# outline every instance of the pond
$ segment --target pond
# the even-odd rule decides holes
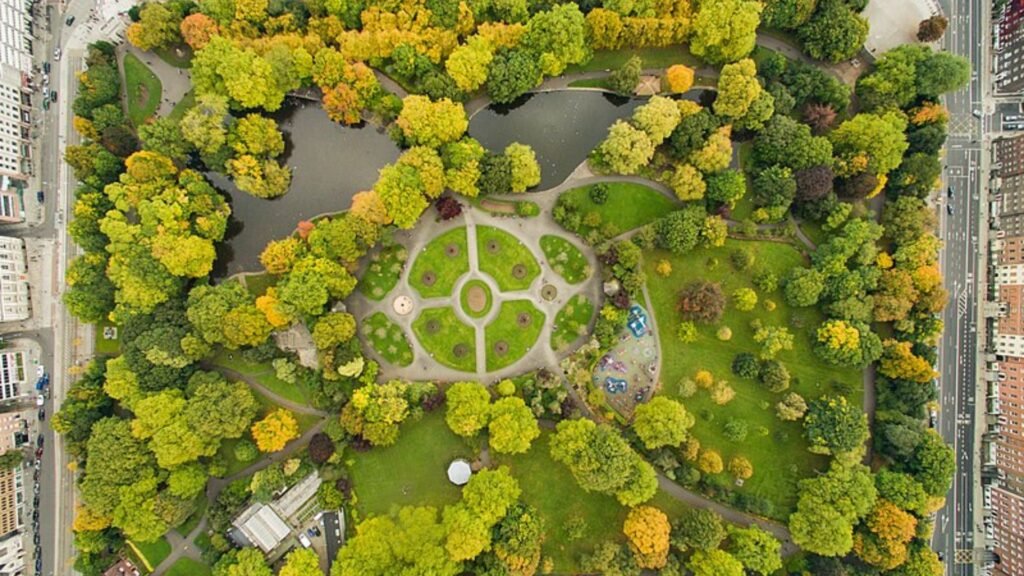
[[[492,105],[479,111],[470,120],[469,133],[492,152],[499,152],[512,142],[519,142],[530,145],[535,151],[541,167],[542,180],[536,190],[542,190],[556,186],[566,179],[587,156],[606,136],[608,127],[617,119],[627,117],[646,100],[628,98],[593,90],[562,90],[527,94],[509,106]]]
[[[211,183],[227,195],[232,208],[232,215],[224,243],[220,243],[213,276],[221,278],[245,271],[256,272],[263,270],[257,258],[269,241],[286,237],[294,231],[298,222],[326,213],[343,211],[348,208],[355,193],[369,189],[377,179],[378,170],[398,157],[399,150],[386,134],[369,124],[362,127],[346,127],[330,121],[318,103],[289,99],[275,116],[285,137],[286,150],[282,159],[293,171],[291,187],[285,195],[274,200],[259,199],[236,189],[224,175],[207,173]]]

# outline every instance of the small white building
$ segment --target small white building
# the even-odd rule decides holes
[[[448,466],[447,474],[449,481],[458,486],[464,485],[468,483],[472,475],[472,469],[470,463],[464,459],[456,459]]]

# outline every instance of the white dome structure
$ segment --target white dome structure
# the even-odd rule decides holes
[[[449,481],[458,486],[465,485],[469,480],[472,474],[472,470],[469,462],[464,459],[457,459],[452,461],[447,470],[447,473]]]

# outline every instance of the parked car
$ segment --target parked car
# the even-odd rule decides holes
[[[50,100],[55,103],[57,100],[58,94],[56,90],[50,92]]]
[[[43,63],[43,69],[44,73],[49,74],[51,69],[50,63],[48,61]]]
[[[62,52],[60,48],[59,47],[55,49],[54,54],[54,61],[59,61],[61,57]]]
[[[45,193],[41,190],[36,193],[37,202],[42,203],[43,203],[45,198],[44,194]]]
[[[66,26],[70,26],[74,23],[75,19],[75,16],[69,16],[65,21]]]
[[[45,403],[45,396],[42,394],[37,394],[36,399],[36,405],[42,407]]]
[[[46,420],[46,412],[45,407],[41,407],[38,412],[37,417],[40,422],[42,422]]]
[[[947,189],[947,196],[948,198],[952,198],[954,194],[952,186],[948,186]]]
[[[45,443],[45,437],[42,433],[37,436],[37,447],[43,447]]]
[[[932,428],[936,428],[937,424],[937,412],[933,407],[929,412],[929,426]]]
[[[953,213],[953,208],[952,204],[947,204],[947,213],[950,215],[954,214]]]
[[[44,99],[43,102],[43,108],[44,110],[48,110],[50,106],[50,102],[48,99]]]

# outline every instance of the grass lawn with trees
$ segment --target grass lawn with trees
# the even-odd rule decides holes
[[[385,297],[398,283],[402,270],[408,256],[408,252],[405,247],[396,243],[385,247],[370,256],[369,263],[359,279],[358,288],[369,299],[379,301]]]
[[[555,235],[545,235],[540,238],[540,245],[551,269],[571,284],[577,284],[585,280],[590,275],[591,271],[586,258],[580,250],[573,243],[562,237]]]
[[[486,355],[486,367],[488,371],[497,370],[513,364],[525,355],[536,343],[545,322],[545,315],[528,300],[507,300],[502,303],[497,315],[485,329]]]
[[[153,542],[144,543],[128,541],[128,546],[135,554],[144,566],[148,566],[150,570],[160,564],[171,552],[171,546],[165,537],[161,537]]]
[[[356,509],[362,516],[387,514],[393,506],[442,506],[459,501],[461,496],[460,489],[449,482],[446,473],[447,467],[452,460],[459,457],[473,460],[477,451],[449,429],[444,419],[444,408],[432,412],[424,414],[420,420],[403,422],[398,440],[393,446],[375,448],[365,452],[347,452],[345,461],[350,470],[356,502]]]
[[[220,348],[210,360],[211,364],[239,372],[253,379],[274,393],[284,398],[300,404],[309,404],[312,398],[312,392],[300,381],[292,384],[277,378],[275,369],[269,361],[257,363],[247,361],[238,351],[231,351]]]
[[[460,227],[443,233],[431,240],[415,258],[408,279],[412,288],[425,298],[450,296],[457,279],[469,271],[466,227]]]
[[[434,360],[448,367],[469,372],[475,372],[476,368],[475,329],[461,322],[451,307],[425,308],[412,325],[416,337],[425,350],[431,354]]]
[[[551,337],[551,348],[557,352],[566,348],[587,332],[590,321],[594,314],[594,306],[587,297],[581,294],[577,294],[565,304],[556,316]]]
[[[360,321],[360,329],[364,337],[378,354],[389,362],[398,366],[407,366],[413,361],[413,352],[407,337],[401,327],[394,323],[383,312],[377,312]]]
[[[187,111],[195,105],[195,95],[193,90],[189,90],[173,108],[171,112],[168,116],[169,118],[180,122]]]
[[[116,356],[120,354],[120,332],[118,327],[113,323],[108,320],[104,320],[96,324],[95,329],[95,350],[97,354],[111,356]],[[104,337],[104,330],[107,328],[114,328],[117,332],[117,337],[108,339]]]
[[[766,498],[774,504],[775,518],[784,518],[792,511],[796,501],[796,481],[826,468],[827,458],[808,453],[800,422],[783,422],[776,417],[775,406],[785,393],[773,393],[757,381],[746,380],[730,372],[733,358],[741,352],[757,353],[760,347],[754,340],[750,322],[757,317],[766,325],[786,326],[794,336],[793,350],[779,352],[777,359],[784,363],[792,377],[790,391],[796,392],[809,401],[827,392],[842,392],[855,406],[862,403],[862,384],[860,370],[832,367],[819,360],[812,350],[813,333],[823,317],[815,308],[793,309],[786,304],[780,289],[768,295],[758,291],[759,302],[752,312],[742,312],[734,309],[730,297],[720,324],[699,326],[696,342],[683,344],[677,336],[680,320],[676,309],[678,290],[690,280],[703,279],[719,283],[728,298],[736,288],[755,288],[751,280],[758,270],[771,270],[781,277],[790,269],[803,264],[803,258],[798,250],[787,244],[768,242],[749,242],[730,239],[723,247],[697,250],[679,257],[657,250],[645,254],[649,292],[657,324],[662,355],[661,379],[665,395],[679,399],[695,417],[696,423],[691,431],[704,447],[718,450],[725,461],[736,455],[746,456],[753,463],[754,473],[739,490]],[[681,396],[679,383],[702,369],[710,371],[716,380],[726,380],[736,393],[735,399],[723,406],[714,405],[707,391],[701,390],[688,399]],[[745,441],[738,443],[726,439],[723,428],[730,418],[744,420],[750,430]],[[730,262],[730,254],[738,248],[747,249],[757,256],[750,270],[738,272]],[[656,263],[663,258],[671,262],[673,273],[666,279],[655,272]],[[719,326],[728,326],[732,332],[731,340],[721,341],[715,336]],[[763,303],[770,299],[777,307],[772,311],[766,310]]]
[[[162,85],[159,79],[144,63],[131,53],[126,53],[123,62],[125,82],[127,114],[132,123],[136,126],[140,126],[149,118],[154,115],[160,103],[162,95]]]
[[[477,226],[476,231],[479,266],[480,271],[491,276],[496,282],[501,291],[526,290],[540,273],[540,266],[532,252],[515,236],[500,229],[488,226]]]
[[[176,561],[168,570],[165,574],[168,576],[207,576],[211,574],[211,568],[204,563],[200,562],[188,557],[182,557]]]
[[[605,182],[608,189],[607,199],[601,204],[594,203],[590,196],[590,190],[594,185],[585,186],[564,192],[579,208],[580,213],[585,214],[595,212],[600,215],[601,223],[611,223],[622,233],[651,223],[665,214],[678,208],[678,202],[662,193],[647,186],[630,182]],[[578,233],[583,236],[592,228],[584,225]]]

